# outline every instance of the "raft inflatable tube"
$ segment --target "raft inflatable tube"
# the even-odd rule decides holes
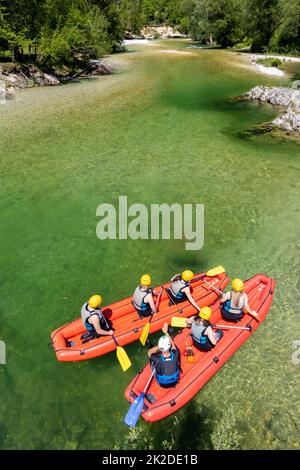
[[[106,354],[115,350],[117,346],[111,336],[105,336],[83,343],[81,336],[87,332],[82,322],[81,317],[55,330],[51,335],[52,344],[58,361],[66,362],[86,360]],[[146,323],[148,322],[150,317],[140,319],[138,314],[132,304],[132,296],[120,301],[112,304],[102,309],[103,314],[111,322],[115,337],[119,346],[124,346],[138,340]],[[223,290],[229,282],[226,272],[212,277],[204,273],[195,275],[195,282],[191,281],[192,292],[195,299],[200,307],[211,304],[218,298],[218,294],[208,285],[203,282],[207,281],[218,289]],[[195,308],[187,301],[181,303],[176,305],[169,305],[169,299],[164,289],[160,301],[157,314],[153,316],[150,325],[150,334],[160,330],[165,322],[170,323],[172,316],[179,315],[184,317],[188,317],[195,314]],[[170,282],[154,289],[158,295],[161,289],[170,287]]]
[[[208,352],[201,352],[193,346],[195,362],[189,363],[185,354],[186,348],[186,339],[189,339],[191,344],[190,328],[183,329],[174,339],[176,345],[181,353],[181,366],[182,370],[178,384],[173,388],[166,389],[159,386],[154,377],[146,393],[142,416],[147,422],[154,422],[162,419],[174,413],[190,401],[202,388],[208,381],[230,358],[255,331],[266,317],[272,303],[275,281],[269,277],[258,274],[245,282],[245,291],[249,295],[249,306],[258,312],[260,319],[260,323],[247,313],[238,323],[227,321],[222,318],[219,299],[212,307],[213,312],[210,323],[232,326],[250,326],[250,330],[224,329],[223,336],[214,348]],[[141,394],[151,374],[149,362],[133,380],[125,391],[125,397],[130,403]]]

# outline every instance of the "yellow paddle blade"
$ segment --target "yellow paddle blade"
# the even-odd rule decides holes
[[[186,318],[178,317],[172,317],[171,320],[171,326],[174,327],[185,328],[187,326],[186,322]]]
[[[144,327],[140,337],[140,341],[143,346],[145,346],[149,333],[150,327],[150,323],[148,322]]]
[[[220,266],[217,267],[212,269],[207,272],[206,271],[206,275],[212,277],[217,275],[220,274],[224,273],[225,271],[224,267]]]
[[[131,367],[131,362],[126,352],[122,347],[118,346],[117,347],[116,353],[117,351],[117,357],[122,368],[124,372]]]

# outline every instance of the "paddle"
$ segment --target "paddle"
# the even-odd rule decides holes
[[[209,276],[207,277],[212,277],[216,276],[225,272],[225,271],[224,267],[220,266],[217,267],[212,269],[198,277],[195,278],[190,281],[191,283],[200,280],[204,278],[202,277]],[[205,282],[207,282],[206,280]]]
[[[217,275],[225,272],[225,270],[222,266],[218,266],[218,267],[212,269],[198,277],[195,278],[190,281],[190,282],[194,282],[202,279],[206,276],[213,277]],[[165,290],[169,299],[173,305],[177,305],[174,300],[166,288]],[[183,310],[180,308],[178,309],[179,313],[183,313]],[[203,281],[206,282],[208,281]]]
[[[220,266],[216,266],[218,267],[213,268],[204,274],[191,280],[191,282],[194,282],[201,279],[206,276],[211,277],[212,277],[216,276],[225,272],[225,271],[224,267]],[[143,346],[145,345],[149,334],[151,320],[152,320],[153,315],[152,314],[149,321],[144,327],[140,337],[140,341]],[[157,308],[164,288],[162,288],[160,292],[159,296],[157,300],[156,307]],[[167,290],[165,289],[166,292],[171,302],[175,305],[175,302],[169,294]]]
[[[222,295],[224,294],[224,292],[217,288],[213,285],[207,281],[204,280],[203,282],[206,284],[207,284],[217,292]]]
[[[214,328],[217,327],[223,329],[234,329],[243,330],[252,331],[252,327],[250,325],[247,327],[232,326],[226,325],[221,325],[215,324],[217,325],[210,325]]]
[[[186,318],[178,317],[172,317],[171,322],[171,326],[173,327],[184,328],[187,326],[186,321],[187,320]],[[253,329],[249,326],[250,327],[244,327],[225,325],[210,325],[213,327],[217,327],[223,329],[233,329],[246,330],[250,331]]]
[[[138,420],[142,411],[144,404],[144,400],[145,394],[155,373],[155,370],[153,370],[151,375],[143,391],[139,397],[135,398],[128,411],[124,419],[124,423],[128,426],[132,428],[135,427]]]
[[[150,328],[150,324],[152,320],[153,316],[153,314],[152,314],[149,320],[145,325],[143,329],[140,337],[140,341],[143,346],[145,346],[149,333]],[[163,290],[163,288],[161,288],[161,290],[159,294],[155,305],[155,306],[157,310],[160,301]]]
[[[124,372],[128,370],[131,366],[132,365],[130,360],[125,350],[121,347],[119,345],[114,335],[111,336],[117,346],[116,351],[117,358]],[[105,317],[103,316],[104,319],[108,328],[110,328],[108,323]]]
[[[116,352],[117,357],[122,368],[122,369],[124,372],[128,370],[131,366],[132,365],[130,360],[125,350],[125,349],[118,345],[118,343],[114,335],[112,335],[112,337],[117,347]]]

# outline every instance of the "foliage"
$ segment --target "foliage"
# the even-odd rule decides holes
[[[271,39],[277,28],[279,20],[279,9],[278,0],[249,0],[247,5],[248,17],[248,33],[252,38],[252,50],[258,52],[267,50]]]
[[[256,61],[258,62],[256,63],[261,64],[267,67],[274,67],[278,68],[282,70],[285,70],[286,68],[285,64],[279,59],[277,58],[263,58],[265,59],[260,59]]]
[[[224,47],[250,43],[253,51],[300,52],[300,0],[63,0],[0,0],[0,49],[9,50],[13,60],[24,60],[27,53],[30,59],[34,50],[35,59],[50,65],[70,63],[75,60],[77,50],[88,49],[99,56],[119,49],[126,30],[138,35],[144,26],[165,25],[174,26],[194,39],[209,44],[215,44]]]
[[[72,62],[73,58],[77,51],[89,49],[93,55],[102,55],[110,51],[111,45],[107,30],[107,20],[97,7],[93,6],[87,10],[81,9],[77,6],[72,6],[67,13],[63,20],[59,13],[54,22],[52,17],[51,21],[42,27],[39,42],[39,55],[40,61],[52,65],[59,63],[63,63]]]
[[[241,18],[242,15],[241,2],[236,0],[194,0],[192,9],[190,5],[187,13],[190,19],[189,26],[189,31],[194,39],[209,43],[215,42],[224,47],[231,46],[240,40],[243,36],[243,32],[240,28]]]

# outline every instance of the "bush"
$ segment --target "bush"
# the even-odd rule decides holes
[[[101,13],[97,7],[93,7],[86,11],[83,11],[76,8],[71,9],[63,25],[60,25],[53,29],[48,25],[42,28],[41,35],[38,46],[40,62],[52,67],[64,63],[72,64],[76,55],[76,51],[89,50],[93,50],[93,54],[99,57],[110,52],[112,47],[107,31],[107,20]]]
[[[278,58],[264,58],[266,59],[261,59],[257,60],[257,63],[263,65],[267,67],[275,67],[280,69],[281,70],[285,70],[286,68],[285,64]]]

